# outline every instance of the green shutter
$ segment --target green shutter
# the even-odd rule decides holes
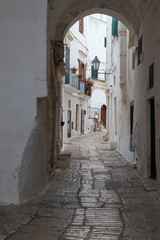
[[[118,20],[114,18],[112,18],[112,35],[113,37],[118,36]]]
[[[95,71],[92,65],[91,70],[91,75],[92,79],[98,79],[98,71]]]
[[[65,61],[66,69],[65,80],[65,84],[69,84],[70,69],[70,49],[67,45],[66,47],[66,52]]]

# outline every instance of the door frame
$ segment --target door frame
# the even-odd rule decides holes
[[[156,166],[156,133],[155,116],[155,98],[153,98],[155,97],[151,98],[149,102],[150,102],[150,176],[151,178],[156,180],[157,171]]]

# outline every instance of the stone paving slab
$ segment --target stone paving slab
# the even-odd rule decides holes
[[[52,179],[49,183],[45,193],[19,206],[14,205],[6,206],[0,206],[0,240],[66,240],[96,240],[100,239],[111,240],[160,240],[160,194],[154,181],[141,177],[136,168],[126,161],[126,159],[118,152],[109,148],[109,144],[103,141],[103,133],[95,133],[87,136],[76,137],[65,144],[65,150],[72,152],[72,169],[56,169]]]

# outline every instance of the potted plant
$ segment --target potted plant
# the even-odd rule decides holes
[[[76,73],[77,70],[76,67],[73,67],[72,69],[72,73]]]
[[[87,83],[92,86],[93,86],[93,82],[88,78]]]
[[[78,74],[79,80],[82,80],[82,73],[80,73]]]

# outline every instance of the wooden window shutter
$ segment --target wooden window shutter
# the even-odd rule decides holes
[[[112,35],[113,37],[118,36],[118,20],[114,18],[112,18]]]
[[[79,33],[80,31],[83,35],[84,33],[84,18],[83,18],[79,20]]]
[[[86,77],[86,66],[87,65],[83,64],[83,78],[85,81]]]
[[[85,80],[86,78],[86,66],[82,61],[78,59],[79,67],[79,75],[81,75],[81,80]]]
[[[70,49],[67,45],[66,47],[65,62],[66,67],[65,82],[67,84],[69,84],[70,68]]]
[[[92,79],[98,79],[98,71],[95,71],[92,65],[91,70],[91,75]]]

